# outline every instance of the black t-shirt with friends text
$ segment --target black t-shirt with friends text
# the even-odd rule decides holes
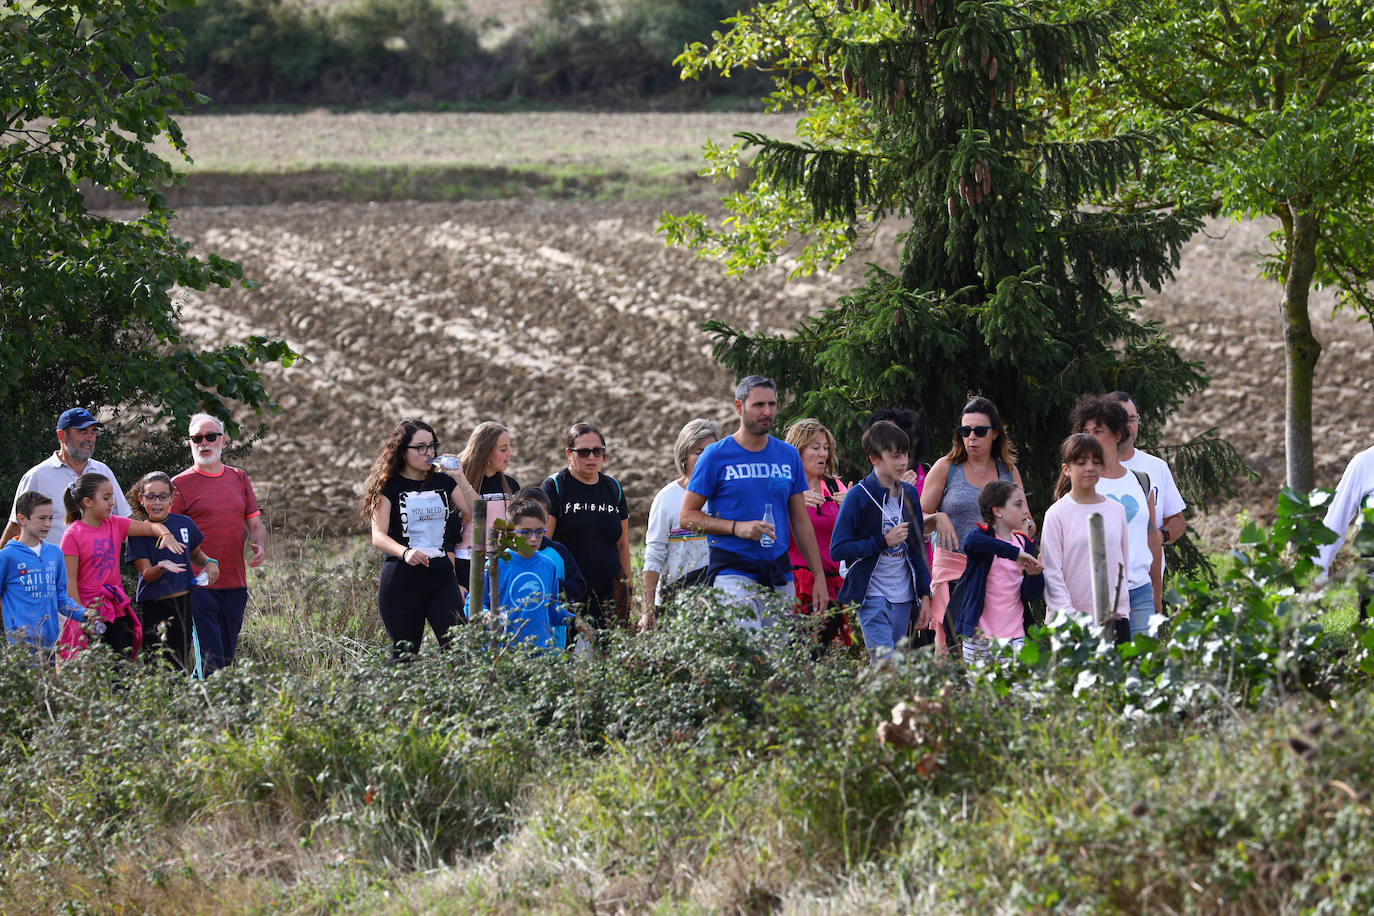
[[[589,485],[578,480],[566,468],[543,481],[542,488],[551,502],[551,514],[557,521],[553,539],[566,546],[582,571],[589,587],[599,592],[608,592],[622,573],[617,545],[622,534],[622,521],[628,519],[628,508],[621,486],[615,479],[599,473],[597,483]]]

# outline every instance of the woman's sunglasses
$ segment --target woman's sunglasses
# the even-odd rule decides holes
[[[985,438],[990,432],[993,427],[985,425],[973,426],[961,425],[955,429],[960,438],[967,438],[972,435],[978,438]]]
[[[597,447],[569,448],[566,450],[571,454],[575,454],[579,457],[585,459],[589,457],[604,457],[606,453],[606,448],[602,446]]]

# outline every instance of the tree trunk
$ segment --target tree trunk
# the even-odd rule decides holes
[[[1285,415],[1286,472],[1288,486],[1300,492],[1310,491],[1314,485],[1312,414],[1314,373],[1322,346],[1313,334],[1309,313],[1309,296],[1316,265],[1316,248],[1319,232],[1319,216],[1294,201],[1289,201],[1289,219],[1284,220],[1289,233],[1283,304],[1286,360],[1286,392]]]

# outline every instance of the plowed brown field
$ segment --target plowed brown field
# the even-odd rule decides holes
[[[195,243],[241,261],[259,289],[188,295],[184,314],[191,334],[209,345],[259,332],[284,337],[309,360],[287,370],[268,370],[268,387],[285,408],[248,462],[275,526],[298,532],[361,530],[355,500],[382,438],[400,416],[422,415],[455,452],[476,422],[495,417],[512,428],[517,456],[511,470],[522,483],[535,483],[561,465],[561,434],[576,420],[591,420],[607,431],[613,455],[607,471],[621,478],[636,517],[642,519],[655,490],[673,475],[670,452],[678,428],[693,415],[729,419],[729,377],[709,357],[709,341],[696,327],[705,318],[720,318],[747,328],[783,331],[859,281],[863,256],[837,275],[785,285],[781,268],[737,280],[683,251],[666,249],[652,229],[662,202],[554,202],[524,199],[449,203],[321,204],[183,209],[178,231]],[[1217,425],[1264,476],[1246,495],[1259,513],[1283,477],[1283,361],[1277,287],[1253,279],[1264,227],[1216,223],[1190,244],[1178,281],[1144,305],[1144,314],[1162,321],[1186,356],[1203,361],[1214,378],[1211,390],[1189,402],[1171,421],[1167,438],[1178,439]],[[1333,486],[1348,456],[1374,441],[1374,332],[1347,312],[1329,316],[1329,298],[1314,309],[1323,345],[1317,393],[1318,482]],[[1234,503],[1213,514],[1212,528],[1228,526]],[[891,260],[890,248],[878,247],[868,259]]]

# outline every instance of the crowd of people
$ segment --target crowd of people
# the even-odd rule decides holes
[[[992,400],[973,396],[953,424],[949,449],[929,467],[920,462],[927,436],[920,414],[897,408],[873,413],[858,444],[872,472],[848,485],[837,474],[840,445],[821,421],[805,417],[775,437],[776,387],[765,377],[749,376],[733,392],[738,427],[727,434],[709,419],[690,419],[673,444],[676,476],[658,491],[649,510],[638,602],[631,576],[630,510],[621,483],[603,471],[609,448],[600,428],[579,422],[567,430],[564,466],[527,489],[507,473],[513,452],[510,429],[491,421],[476,426],[459,454],[445,452],[432,425],[405,418],[388,435],[364,487],[360,510],[382,555],[377,608],[397,660],[419,652],[427,625],[442,648],[458,626],[478,619],[537,652],[593,652],[611,627],[652,630],[682,588],[709,585],[745,629],[765,631],[783,614],[815,614],[816,654],[854,644],[851,612],[872,664],[928,644],[981,666],[1023,643],[1038,608],[1095,619],[1119,642],[1151,629],[1162,613],[1163,546],[1184,534],[1186,508],[1167,463],[1136,448],[1140,416],[1128,392],[1082,396],[1069,418],[1058,483],[1039,527],[1029,506],[1005,423]],[[248,474],[221,461],[228,439],[221,421],[198,413],[188,427],[192,466],[177,475],[148,472],[125,494],[94,452],[101,423],[85,408],[72,408],[57,419],[58,450],[21,479],[0,550],[0,608],[9,640],[29,643],[47,659],[63,659],[99,638],[125,658],[161,654],[168,663],[203,676],[233,662],[247,600],[246,568],[263,563],[266,533]],[[1362,501],[1374,494],[1373,447],[1357,455],[1341,480],[1326,521],[1341,538],[1322,549],[1318,562],[1328,569]],[[475,540],[499,548],[481,595],[467,594]],[[131,564],[137,582],[132,600],[121,585],[121,560]],[[486,536],[474,539],[474,505],[485,502]],[[1091,561],[1095,538],[1105,559],[1106,580]]]
[[[110,468],[93,457],[102,424],[86,408],[63,411],[56,424],[58,450],[21,477],[0,550],[0,609],[9,641],[29,643],[47,661],[68,657],[98,638],[123,657],[158,656],[180,669],[205,676],[233,662],[247,604],[247,568],[264,562],[267,534],[248,474],[221,461],[229,440],[221,420],[203,413],[191,418],[188,434],[192,465],[174,477],[158,470],[146,474],[125,494]],[[132,600],[123,586],[122,566],[127,559],[137,576]]]

